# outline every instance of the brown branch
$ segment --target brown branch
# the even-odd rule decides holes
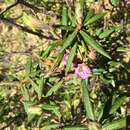
[[[29,3],[24,0],[17,0],[18,3],[30,8],[31,9],[36,10],[34,11],[39,11],[42,10],[32,4]]]
[[[14,26],[19,29],[25,32],[38,36],[41,38],[43,38],[53,40],[57,40],[57,39],[51,36],[48,36],[44,35],[40,32],[32,31],[32,30],[27,28],[27,27],[22,26],[16,23],[15,23],[13,19],[3,18],[5,17],[0,16],[0,21],[4,23],[6,23],[10,25]]]
[[[10,25],[12,25],[23,31],[30,33],[34,35],[36,35],[42,38],[54,40],[58,40],[57,39],[51,36],[46,36],[44,35],[40,32],[34,31],[26,27],[20,25],[14,22],[14,19],[10,19],[6,18],[3,17],[3,14],[18,4],[21,4],[32,9],[37,11],[40,10],[42,10],[33,5],[23,0],[16,0],[16,2],[9,6],[7,8],[0,12],[0,21],[1,21]]]
[[[35,6],[34,5],[27,2],[23,0],[16,0],[16,2],[10,5],[0,12],[0,15],[2,15],[9,10],[18,4],[20,4],[32,9],[36,11],[38,11],[43,10]]]
[[[0,15],[2,15],[9,10],[15,6],[19,3],[17,0],[16,2],[7,7],[3,10],[0,12]]]

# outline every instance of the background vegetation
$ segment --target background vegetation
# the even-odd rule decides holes
[[[126,125],[126,102],[129,101],[130,73],[130,4],[129,0],[62,0],[30,0],[26,1],[22,0],[1,0],[0,3],[0,130],[8,129],[13,130],[28,130],[30,129],[45,130],[118,130],[123,129]]]

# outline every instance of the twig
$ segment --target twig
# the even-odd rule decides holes
[[[31,30],[26,27],[20,25],[16,23],[15,23],[13,19],[3,18],[5,17],[0,16],[0,21],[1,21],[10,25],[12,25],[21,30],[28,33],[38,36],[42,38],[53,40],[58,40],[55,38],[50,36],[46,36],[39,32],[36,32]]]
[[[0,15],[2,15],[10,9],[17,5],[19,2],[17,0],[16,2],[12,4],[0,12]]]
[[[30,8],[36,11],[39,11],[42,10],[32,4],[29,3],[24,0],[17,0],[18,3]]]

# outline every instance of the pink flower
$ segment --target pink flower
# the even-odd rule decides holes
[[[83,79],[87,79],[90,75],[91,74],[91,70],[86,64],[82,63],[83,64],[78,64],[78,67],[74,68],[76,76],[79,78]]]

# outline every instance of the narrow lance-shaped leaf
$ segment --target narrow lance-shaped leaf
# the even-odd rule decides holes
[[[85,0],[79,0],[80,5],[81,9],[80,7],[81,17],[81,22],[83,19],[83,9],[84,11]]]
[[[37,87],[37,92],[39,99],[42,97],[44,84],[45,84],[45,80],[42,76],[41,79],[38,80],[38,87],[37,85],[38,89]]]
[[[98,44],[100,43],[98,43],[91,37],[86,33],[84,31],[80,31],[80,33],[86,43],[88,44],[98,52],[108,58],[111,59],[111,57],[106,53],[108,52],[105,52],[103,48]]]
[[[122,118],[122,119],[117,120],[110,123],[108,123],[102,126],[104,130],[117,130],[122,128],[126,126],[126,118]]]
[[[80,127],[78,126],[76,127],[68,127],[62,129],[64,130],[88,130],[84,127]]]
[[[65,72],[66,70],[66,75],[70,69],[75,55],[77,47],[77,43],[75,43],[75,44],[72,48],[68,57],[66,68]]]
[[[128,96],[121,96],[117,98],[113,104],[111,110],[110,109],[110,114],[113,114],[115,111],[116,113],[116,111],[125,101],[127,97]]]
[[[47,125],[42,128],[42,130],[47,130],[58,129],[58,127],[61,125],[57,124],[49,124],[51,125]]]
[[[104,32],[102,32],[99,36],[100,40],[101,39],[108,37],[111,33],[113,33],[115,29],[113,28],[109,29],[104,30]]]
[[[47,97],[50,96],[58,90],[61,86],[63,82],[63,80],[60,81],[49,90],[46,95]]]
[[[32,86],[33,86],[35,91],[37,94],[39,99],[42,97],[43,91],[42,91],[44,86],[45,80],[42,76],[41,78],[36,80],[36,84],[33,80],[31,80]]]
[[[112,100],[112,96],[110,96],[104,104],[103,110],[101,111],[100,112],[98,119],[100,119],[100,121],[103,121],[105,118],[106,120],[109,114],[109,112],[111,108]]]
[[[68,22],[68,10],[66,6],[63,6],[62,13],[62,15],[61,24],[67,26]],[[67,31],[63,29],[62,32],[62,36],[65,37],[66,32]]]
[[[86,16],[83,23],[84,23],[84,26],[90,18],[94,15],[94,10],[89,10],[89,11]]]
[[[28,102],[23,102],[23,104],[25,111],[27,114],[27,121],[28,123],[32,121],[33,118],[34,120],[34,117],[38,114],[30,114],[29,109],[29,108],[31,104]]]
[[[83,0],[75,0],[75,12],[77,23],[80,24],[82,23],[83,13],[83,7],[82,6]]]
[[[75,13],[70,9],[68,9],[68,16],[72,24],[72,27],[75,27],[76,25],[76,16],[74,15]]]
[[[68,36],[63,42],[63,47],[62,47],[60,52],[64,51],[67,47],[69,47],[76,36],[78,31],[77,28],[73,33]]]
[[[67,27],[68,17],[68,10],[66,6],[63,6],[62,13],[62,18],[61,23],[62,25],[66,25]]]
[[[98,37],[102,32],[103,29],[101,28],[97,28],[95,32]]]
[[[43,58],[47,58],[50,53],[54,48],[54,46],[50,45],[51,46],[47,46],[49,47],[41,54]]]
[[[39,107],[41,106],[30,106],[28,110],[28,113],[34,115],[41,115],[42,111],[43,110]]]
[[[42,109],[50,111],[60,118],[61,116],[59,109],[59,107],[55,105],[43,104],[41,107]]]
[[[58,107],[52,110],[54,111],[52,111],[60,120],[61,118],[61,113],[59,108]]]
[[[32,66],[32,59],[33,58],[29,57],[26,67],[26,71],[29,77],[30,72],[31,74]]]
[[[75,28],[71,26],[59,25],[55,25],[54,28],[57,28],[62,30],[73,31],[75,30]]]
[[[93,112],[91,103],[88,90],[88,79],[84,80],[82,80],[81,85],[82,85],[82,89],[83,93],[82,91],[83,95],[83,101],[86,113],[87,118],[92,119],[90,120],[94,120],[94,113]]]
[[[100,13],[102,14],[97,14],[92,17],[87,21],[85,21],[87,22],[83,25],[86,26],[93,23],[97,21],[103,17],[105,17],[103,16],[107,13]]]
[[[111,0],[112,5],[117,6],[118,5],[120,0]]]
[[[62,60],[64,55],[64,51],[63,51],[61,52],[60,52],[54,63],[54,64],[51,69],[53,71],[58,65],[59,67],[59,63],[60,64]]]
[[[45,110],[51,111],[52,110],[56,109],[58,107],[56,105],[44,104],[42,104],[41,108]]]

